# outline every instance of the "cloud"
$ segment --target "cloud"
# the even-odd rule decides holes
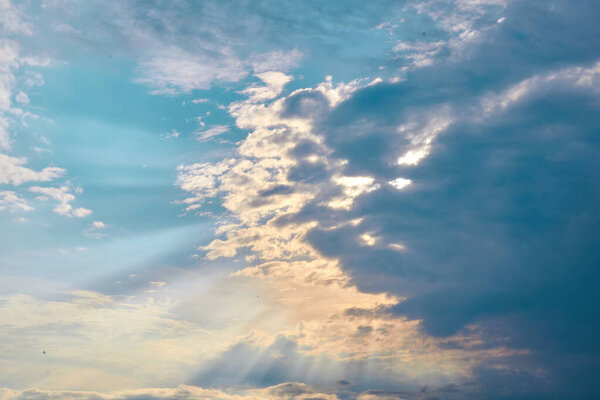
[[[81,290],[68,293],[52,291],[45,289],[36,291],[38,298],[23,294],[1,295],[0,314],[4,322],[2,352],[3,379],[14,387],[38,385],[45,388],[68,388],[85,386],[91,390],[116,390],[130,387],[133,381],[147,385],[162,385],[170,381],[183,381],[189,367],[199,357],[205,357],[211,353],[210,348],[218,348],[218,343],[211,342],[207,348],[204,338],[211,338],[201,327],[169,316],[168,311],[173,304],[168,300],[144,296],[125,298]],[[123,374],[123,367],[136,371],[135,374]],[[44,293],[52,293],[52,299],[44,298]],[[20,372],[24,366],[29,373],[24,375]],[[16,396],[27,396],[21,392]]]
[[[54,187],[45,187],[33,186],[29,188],[30,192],[42,194],[37,199],[43,200],[50,198],[60,202],[53,210],[55,213],[70,217],[83,218],[89,216],[92,212],[91,210],[83,208],[74,208],[70,203],[76,199],[74,195],[70,193],[70,189],[68,186]]]
[[[12,109],[12,94],[16,82],[16,78],[13,72],[19,65],[19,60],[20,46],[15,42],[3,38],[0,42],[0,130],[0,150],[9,150],[11,146],[11,141],[8,129],[12,120],[6,113],[12,112],[19,112]],[[10,3],[6,3],[11,7]]]
[[[34,209],[29,203],[26,199],[23,198],[13,191],[0,191],[0,211],[8,209],[12,211],[30,211]]]
[[[488,114],[504,112],[510,107],[526,101],[538,98],[544,93],[551,95],[555,92],[560,91],[580,91],[600,98],[600,61],[588,66],[577,66],[569,67],[543,74],[535,75],[520,82],[499,93],[491,93],[485,96],[481,101],[481,113]]]
[[[171,130],[171,131],[161,135],[161,138],[164,140],[174,139],[178,138],[181,134],[180,132],[174,129]]]
[[[16,107],[13,103],[13,99],[19,104],[27,106],[30,102],[29,97],[22,89],[44,83],[39,74],[24,68],[46,66],[50,64],[49,60],[32,56],[26,57],[21,56],[21,47],[18,42],[6,39],[0,39],[0,151],[9,152],[14,144],[10,134],[10,129],[15,123],[15,117],[20,118],[22,125],[26,126],[26,118],[38,118],[34,114]],[[49,182],[61,177],[66,173],[65,169],[53,166],[37,170],[27,167],[28,162],[27,158],[13,156],[0,152],[0,184],[18,186],[30,182]],[[6,32],[27,35],[32,35],[31,27],[25,21],[25,16],[7,0],[0,1],[0,23]],[[12,190],[2,191],[3,198],[0,204],[0,210],[8,209],[13,210],[30,211],[34,209],[27,200],[23,198],[21,193]],[[83,208],[73,209],[66,201],[59,204],[54,211],[60,214],[81,217],[88,215],[91,211]],[[23,70],[33,78],[24,79],[22,75]]]
[[[229,49],[221,49],[216,57],[210,57],[199,55],[177,48],[172,48],[161,51],[148,60],[141,63],[140,67],[141,75],[136,81],[151,86],[154,94],[172,94],[189,92],[193,90],[210,88],[213,82],[236,82],[245,77],[247,73],[242,62]]]
[[[504,393],[518,397],[569,396],[577,386],[577,396],[592,398],[595,387],[590,371],[597,369],[598,325],[594,321],[596,297],[597,224],[598,142],[594,132],[598,125],[597,64],[600,54],[592,45],[593,17],[582,10],[572,10],[565,1],[533,6],[518,2],[490,1],[453,2],[448,13],[435,2],[412,3],[418,13],[431,17],[447,36],[430,67],[408,69],[403,81],[359,81],[334,86],[331,78],[320,84],[265,101],[249,99],[231,103],[229,110],[239,128],[250,131],[231,159],[180,167],[178,185],[191,194],[183,203],[195,209],[217,198],[225,211],[215,239],[200,249],[208,260],[246,256],[249,266],[234,274],[279,282],[283,286],[306,278],[316,286],[340,284],[356,288],[359,294],[394,294],[396,303],[382,320],[392,324],[394,314],[418,325],[418,340],[431,340],[430,354],[441,355],[440,349],[457,349],[474,364],[462,364],[455,376],[470,377],[477,383],[468,389],[457,384],[424,396],[410,390],[404,397],[451,397],[455,390],[474,390],[472,397],[497,398]],[[352,340],[378,333],[376,328],[365,321],[343,322],[337,329]],[[328,348],[315,331],[293,340],[299,344],[320,343],[313,348]],[[363,392],[363,398],[403,398],[400,392]],[[567,39],[548,26],[577,26],[584,23]],[[266,377],[279,376],[290,368],[276,359],[270,364],[279,366]],[[588,1],[583,8],[597,17],[599,9]],[[534,56],[520,51],[538,40]],[[387,343],[387,348],[401,354],[404,345]],[[374,314],[378,307],[370,304],[365,314]],[[354,347],[336,342],[336,348]]]
[[[175,399],[190,400],[298,400],[335,400],[339,398],[332,394],[320,393],[314,389],[302,383],[291,382],[262,389],[250,389],[234,391],[225,391],[186,385],[182,385],[176,388],[148,388],[123,391],[111,394],[87,391],[46,390],[34,389],[19,391],[7,389],[0,389],[0,395],[3,400],[49,400],[67,398],[78,400],[132,400],[136,399],[159,400]]]
[[[24,15],[20,12],[18,8],[13,5],[10,0],[0,0],[0,24],[5,32],[27,35],[32,35],[32,30],[31,25],[25,21]]]
[[[473,1],[469,0],[446,2],[435,0],[428,1],[409,1],[404,7],[405,11],[415,11],[419,14],[428,16],[435,24],[435,29],[431,29],[427,37],[427,31],[423,31],[420,39],[404,40],[399,40],[392,50],[399,58],[410,62],[410,64],[403,67],[403,71],[420,68],[430,67],[436,63],[445,61],[458,62],[467,60],[479,45],[493,41],[498,29],[499,19],[506,20],[499,17],[504,10],[513,1],[507,0]],[[388,21],[387,25],[379,25],[378,29],[390,26],[398,26],[397,24],[391,25]],[[387,30],[394,36],[394,30]]]
[[[412,183],[413,182],[409,179],[403,178],[397,178],[393,180],[388,182],[388,183],[394,187],[399,190],[403,189]]]
[[[0,154],[0,183],[18,185],[20,185],[26,182],[46,182],[51,181],[61,176],[65,173],[64,169],[57,167],[47,167],[39,171],[32,170],[24,166],[27,162],[27,159],[23,158],[12,157],[4,154]]]
[[[260,74],[265,72],[274,71],[286,72],[298,66],[300,61],[303,56],[302,52],[296,49],[289,51],[275,51],[259,54],[251,58],[252,67],[255,73]]]
[[[477,342],[479,334],[476,330],[451,338],[460,342],[459,349],[421,334],[418,320],[409,321],[389,313],[375,313],[376,309],[401,305],[403,298],[390,298],[381,293],[369,294],[359,291],[336,257],[330,257],[322,246],[337,249],[337,244],[325,241],[316,246],[312,241],[312,232],[322,229],[328,232],[342,230],[353,235],[344,239],[354,251],[369,246],[395,256],[408,250],[401,240],[379,237],[376,227],[365,225],[354,211],[363,198],[383,190],[392,181],[398,186],[407,182],[398,179],[375,177],[371,174],[352,174],[346,170],[349,160],[336,156],[320,134],[323,122],[362,91],[387,89],[380,80],[361,80],[334,85],[330,77],[315,87],[300,89],[280,98],[254,97],[258,90],[244,91],[248,99],[232,103],[229,108],[239,128],[251,130],[239,145],[234,156],[214,163],[199,163],[179,167],[177,185],[191,195],[181,202],[192,212],[217,199],[225,211],[219,221],[215,239],[200,248],[205,261],[244,256],[248,266],[231,274],[230,278],[260,279],[270,288],[270,297],[294,315],[287,330],[296,333],[293,337],[266,328],[265,317],[251,324],[259,340],[239,342],[203,369],[195,383],[204,384],[219,382],[227,386],[240,381],[257,385],[279,383],[287,380],[312,381],[316,379],[333,381],[346,378],[329,371],[356,369],[351,378],[366,385],[380,373],[382,384],[395,385],[423,383],[430,379],[441,380],[464,379],[481,359],[500,359],[512,353],[501,346],[482,349],[468,343]],[[420,114],[408,136],[416,143],[433,144],[433,138],[449,125],[436,122],[450,114],[446,107],[436,107],[436,112],[427,111]],[[348,318],[345,311],[352,308],[366,310],[365,315]],[[362,380],[359,373],[365,364],[370,366],[373,374]],[[289,364],[279,357],[280,352],[295,363]],[[309,365],[315,365],[311,373],[302,373]],[[428,115],[436,118],[434,122],[427,121]]]
[[[375,180],[399,175],[414,182],[404,191],[380,190],[358,197],[348,218],[360,218],[369,235],[384,243],[402,243],[403,251],[398,254],[377,246],[356,248],[353,244],[358,232],[339,222],[339,228],[316,227],[306,235],[312,245],[329,258],[341,257],[342,268],[350,273],[361,290],[394,293],[408,298],[395,307],[395,312],[420,321],[426,334],[449,338],[468,326],[478,325],[488,332],[483,339],[487,345],[504,341],[514,348],[531,348],[532,355],[505,360],[515,370],[504,377],[489,359],[475,373],[496,385],[480,397],[496,396],[492,391],[501,389],[524,396],[548,396],[547,381],[553,380],[553,389],[568,397],[572,386],[582,385],[577,392],[586,399],[595,389],[588,373],[598,348],[593,338],[599,329],[586,305],[598,303],[593,288],[599,277],[591,268],[597,256],[589,233],[597,229],[596,194],[592,188],[598,180],[595,152],[598,144],[592,133],[598,123],[597,60],[589,49],[581,49],[582,64],[565,64],[564,54],[572,52],[568,46],[556,53],[552,67],[537,65],[538,60],[522,59],[503,76],[487,70],[495,58],[489,55],[500,49],[482,49],[472,54],[471,64],[490,81],[490,86],[472,81],[467,97],[458,86],[437,83],[431,88],[432,74],[447,74],[444,79],[458,79],[461,73],[446,65],[430,72],[422,71],[409,76],[406,82],[360,90],[317,129],[323,132],[333,153],[348,160],[347,169],[353,173],[372,176]],[[579,371],[579,378],[568,378],[563,362]],[[315,218],[320,209],[304,209],[301,218]],[[570,356],[583,352],[591,355],[576,363]],[[418,83],[429,99],[425,99],[410,87]],[[392,168],[393,154],[399,155],[398,165]],[[432,99],[447,89],[450,95]],[[524,76],[529,67],[539,72]],[[400,118],[389,118],[394,108]]]
[[[208,89],[214,84],[233,82],[237,82],[248,76],[250,65],[261,79],[269,79],[271,83],[275,84],[275,74],[279,73],[283,76],[280,71],[287,71],[297,64],[302,54],[296,50],[288,52],[277,51],[261,54],[250,60],[242,60],[228,48],[213,49],[218,55],[211,54],[201,55],[179,48],[171,48],[166,50],[159,51],[148,60],[144,61],[140,64],[141,76],[135,81],[151,86],[154,94],[173,94],[189,92],[193,90]],[[192,103],[199,103],[201,99],[195,99]],[[269,96],[264,92],[261,96]],[[278,83],[282,85],[288,82]]]
[[[259,85],[251,86],[243,90],[241,93],[249,96],[249,101],[256,102],[260,102],[272,99],[280,95],[286,85],[294,78],[281,72],[269,71],[256,74],[256,75],[265,85]]]
[[[223,134],[228,132],[229,130],[230,129],[228,125],[218,125],[211,128],[201,131],[199,131],[195,133],[196,137],[197,140],[202,141],[206,141],[212,138]]]
[[[176,184],[186,195],[180,202],[187,212],[209,211],[216,220],[213,238],[198,244],[197,263],[221,270],[220,282],[208,275],[194,281],[194,295],[184,299],[170,279],[154,293],[171,291],[185,304],[86,293],[47,302],[22,295],[2,299],[7,341],[3,341],[3,371],[21,371],[22,355],[42,341],[50,356],[60,350],[59,364],[49,372],[35,356],[25,364],[39,387],[81,387],[94,384],[123,388],[186,382],[241,390],[186,387],[106,394],[10,391],[12,396],[124,398],[223,397],[330,399],[336,396],[364,399],[437,398],[594,398],[598,365],[598,210],[598,73],[597,4],[592,0],[535,2],[492,0],[428,1],[314,4],[307,2],[282,7],[268,2],[245,6],[210,3],[180,8],[157,2],[145,7],[117,3],[76,9],[75,15],[93,15],[82,33],[93,51],[121,51],[138,63],[137,80],[158,94],[176,95],[218,86],[238,94],[227,108],[237,127],[249,133],[224,159],[178,166]],[[17,114],[11,100],[20,94],[13,71],[19,46],[3,41],[2,58],[8,62],[0,77],[1,143],[8,150],[11,141],[7,130]],[[65,171],[51,167],[35,172],[22,158],[5,156],[7,182],[13,185],[54,179]],[[66,186],[32,187],[30,191],[58,201],[55,212],[79,217],[90,211],[71,207],[76,195]],[[286,73],[297,65],[306,56],[304,75],[335,73],[323,81],[285,92],[292,78]],[[18,192],[6,190],[0,207],[23,210],[27,203]],[[338,394],[306,385],[315,382],[322,388],[344,380],[350,388]],[[198,134],[204,140],[224,133],[225,123]],[[163,282],[159,276],[144,277],[142,291]],[[380,65],[381,78],[353,79],[363,70],[367,77]],[[73,335],[74,347],[59,346],[65,335]],[[15,387],[25,387],[19,373],[11,372]],[[377,30],[386,29],[385,40],[373,40]],[[263,389],[247,389],[248,385],[277,385]],[[367,26],[368,34],[355,33]]]
[[[106,229],[107,227],[107,225],[101,221],[93,221],[92,224],[92,228],[97,229]]]
[[[388,1],[363,7],[354,7],[360,3],[327,5],[326,11],[321,4],[310,2],[281,6],[268,0],[264,3],[251,3],[238,5],[220,3],[182,4],[167,8],[161,2],[148,2],[142,6],[125,3],[102,5],[92,3],[76,10],[66,2],[50,2],[44,10],[49,13],[58,12],[65,16],[62,22],[83,33],[76,38],[101,54],[122,54],[133,58],[138,66],[135,81],[150,86],[152,93],[173,95],[211,88],[216,85],[233,87],[232,83],[241,82],[250,74],[277,71],[287,73],[300,66],[303,58],[309,56],[316,62],[315,67],[322,71],[344,69],[349,72],[354,69],[364,69],[365,65],[356,52],[385,59],[386,55],[380,46],[368,46],[373,38],[369,29],[382,14],[392,17],[400,13],[401,5]],[[347,39],[357,44],[353,51],[347,51]],[[339,49],[333,58],[331,49]]]

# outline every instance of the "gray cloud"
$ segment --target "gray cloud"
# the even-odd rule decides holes
[[[484,334],[484,346],[503,345],[531,350],[530,355],[504,360],[510,371],[499,370],[492,361],[477,368],[478,378],[490,384],[482,389],[486,398],[559,398],[566,396],[593,397],[600,350],[598,317],[600,277],[596,267],[600,259],[598,236],[600,229],[599,165],[597,67],[600,56],[595,19],[600,16],[600,8],[592,2],[584,2],[574,8],[562,0],[545,3],[512,2],[505,11],[506,20],[490,39],[459,62],[440,52],[432,66],[411,72],[405,82],[363,88],[328,114],[318,117],[318,127],[333,155],[346,160],[345,174],[373,176],[380,183],[400,176],[412,180],[413,185],[400,191],[387,187],[360,196],[351,210],[334,212],[323,207],[318,200],[308,203],[300,213],[279,222],[321,220],[322,228],[314,228],[306,237],[326,257],[339,258],[360,289],[375,292],[385,291],[407,297],[393,312],[421,320],[423,332],[438,337],[452,336],[471,324],[477,324]],[[428,123],[446,107],[450,120],[433,138],[429,154],[417,165],[397,165],[396,159],[413,145],[406,133],[432,131]],[[379,246],[356,247],[358,236],[366,231],[374,232],[382,243],[403,243],[408,251],[400,252]],[[288,113],[302,116],[311,110],[290,105]],[[339,221],[363,218],[359,226],[339,225]]]

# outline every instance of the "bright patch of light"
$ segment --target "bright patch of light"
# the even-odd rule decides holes
[[[319,156],[314,154],[312,155],[310,155],[305,158],[306,161],[312,163],[317,163],[319,160]]]
[[[393,243],[389,245],[389,247],[395,250],[400,251],[406,251],[406,248],[404,244],[400,243]]]
[[[348,209],[352,206],[354,199],[364,193],[367,193],[379,189],[379,184],[376,184],[374,178],[366,176],[339,176],[334,178],[334,182],[343,187],[343,196],[337,197],[331,200],[328,204],[329,208],[340,209]]]
[[[361,239],[364,243],[365,244],[369,246],[373,246],[377,242],[377,238],[370,235],[371,234],[365,233],[360,236]]]
[[[397,162],[398,165],[417,165],[421,160],[429,155],[429,146],[427,146],[422,148],[414,150],[410,150],[400,157]]]
[[[397,189],[400,190],[406,187],[411,184],[412,184],[412,181],[410,179],[402,178],[398,178],[388,182],[391,185]]]

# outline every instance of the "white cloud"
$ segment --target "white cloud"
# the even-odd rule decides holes
[[[12,4],[10,0],[0,0],[0,24],[5,32],[13,33],[17,33],[25,35],[32,35],[32,30],[30,24],[24,21],[24,17],[20,11]]]
[[[64,23],[57,23],[52,25],[52,30],[63,33],[70,34],[81,35],[81,31],[76,29],[72,26],[68,24]]]
[[[355,199],[362,194],[371,192],[380,188],[379,184],[375,183],[374,178],[366,176],[337,176],[332,179],[335,183],[343,188],[342,192],[343,194],[330,200],[327,204],[330,207],[336,209],[342,209],[349,210],[352,206]]]
[[[252,57],[251,63],[255,73],[259,73],[271,71],[281,71],[286,72],[297,66],[303,56],[302,52],[296,49],[289,51],[273,51],[265,53]]]
[[[43,80],[37,72],[25,70],[25,79],[16,79],[16,71],[23,67],[37,67],[51,64],[50,59],[33,57],[20,57],[20,45],[17,42],[5,39],[0,39],[0,150],[9,151],[12,145],[9,129],[14,122],[14,116],[20,117],[24,126],[26,123],[24,118],[36,117],[35,115],[15,107],[12,100],[19,104],[28,105],[30,101],[26,93],[18,88],[21,81],[24,86],[30,86],[42,84]],[[27,167],[27,159],[23,157],[15,157],[0,152],[0,184],[7,184],[17,186],[27,182],[48,182],[65,175],[65,169],[58,167],[47,167],[37,171]],[[28,24],[24,22],[20,13],[9,1],[0,0],[0,21],[5,31],[29,35],[31,31]],[[26,200],[22,198],[20,194],[12,191],[4,191],[1,209],[8,208],[12,210],[20,209],[25,211],[33,209]],[[66,202],[62,202],[54,210],[58,213],[80,217],[87,215],[90,211],[82,208],[74,209]],[[34,146],[35,151],[45,150]]]
[[[10,135],[8,131],[9,125],[9,119],[5,118],[0,115],[0,149],[6,150],[10,149],[11,145],[11,140]]]
[[[417,165],[430,154],[432,144],[434,140],[454,123],[455,117],[450,107],[445,105],[443,106],[437,106],[431,109],[416,111],[412,112],[405,120],[403,124],[398,127],[397,132],[409,141],[408,149],[398,158],[397,164],[411,166]]]
[[[35,171],[24,166],[27,162],[28,159],[12,157],[4,154],[0,154],[0,183],[19,185],[25,182],[33,181],[36,182],[47,182],[59,177],[65,173],[64,169],[57,167],[47,167],[39,171]]]
[[[38,197],[39,200],[45,200],[48,198],[52,198],[60,203],[53,209],[54,213],[70,217],[82,218],[86,217],[92,213],[91,210],[83,208],[73,208],[70,203],[75,200],[75,196],[70,192],[70,188],[68,186],[56,187],[45,187],[33,186],[28,189],[34,193],[38,193],[43,195]]]
[[[0,191],[0,211],[8,209],[12,211],[30,211],[34,209],[34,208],[30,206],[28,202],[18,194],[13,191]]]
[[[139,65],[140,76],[135,81],[152,87],[152,94],[174,94],[185,93],[197,90],[209,89],[214,83],[223,83],[238,82],[244,78],[252,71],[258,74],[271,71],[287,71],[297,66],[303,54],[297,49],[289,51],[273,51],[241,57],[236,52],[230,43],[239,39],[228,38],[229,33],[219,32],[213,32],[217,38],[214,42],[208,41],[192,41],[180,46],[173,43],[164,43],[150,27],[138,27],[133,36],[141,36],[147,47],[141,56],[143,61]],[[205,99],[191,100],[195,103],[204,102]]]
[[[365,234],[360,235],[360,238],[365,245],[369,246],[373,246],[377,243],[378,239],[378,238],[368,233],[363,233]]]
[[[25,92],[19,91],[15,97],[15,99],[18,103],[26,105],[28,105],[30,101],[29,98]]]
[[[171,94],[184,93],[199,89],[209,89],[214,82],[236,82],[248,75],[244,65],[229,49],[220,49],[218,56],[209,57],[201,54],[197,54],[178,48],[174,47],[159,51],[148,60],[141,63],[140,67],[141,75],[137,82],[146,84],[153,88],[152,94]]]
[[[107,225],[101,221],[93,221],[92,223],[92,227],[95,229],[106,229],[107,227]]]
[[[548,73],[544,74],[535,75],[520,82],[499,93],[490,93],[482,97],[478,105],[481,108],[474,113],[475,118],[484,117],[503,111],[517,103],[525,100],[530,96],[538,94],[544,91],[560,89],[574,89],[584,91],[600,97],[600,61],[590,66],[579,66],[569,67]]]
[[[281,72],[271,71],[255,74],[259,79],[265,83],[265,85],[254,85],[244,89],[241,93],[248,95],[251,102],[260,102],[272,99],[280,95],[285,85],[291,81],[294,78]]]
[[[400,190],[406,187],[411,184],[413,182],[409,179],[399,177],[387,183],[389,183],[389,184],[399,190]]]
[[[61,203],[68,203],[75,200],[75,196],[69,192],[71,190],[67,186],[63,186],[58,188],[54,187],[44,187],[34,186],[28,189],[35,193],[39,193],[49,197]]]
[[[251,67],[260,79],[264,73],[265,79],[269,79],[268,74],[276,74],[272,71],[286,71],[297,65],[303,54],[296,49],[288,52],[276,51],[258,55],[246,60],[239,59],[227,46],[219,49],[214,49],[218,56],[203,55],[178,48],[159,51],[149,59],[140,64],[141,75],[136,82],[146,84],[153,88],[152,94],[175,94],[189,92],[193,90],[208,89],[215,83],[237,82],[247,76]],[[196,104],[206,102],[208,99],[195,99],[191,101]]]
[[[62,215],[73,216],[78,218],[82,218],[86,217],[92,213],[92,211],[88,209],[84,208],[74,208],[70,207],[69,209],[64,211],[64,213],[58,212],[57,209],[60,206],[57,206],[54,211]]]
[[[164,134],[160,137],[164,140],[174,139],[178,138],[181,134],[180,132],[174,129],[171,130],[171,131]]]
[[[412,43],[403,41],[398,43],[393,47],[393,51],[397,53],[401,53],[404,58],[411,60],[414,67],[424,67],[433,64],[434,57],[441,51],[446,42],[442,41],[431,42],[419,41]]]
[[[218,125],[211,128],[201,131],[195,133],[197,140],[202,141],[206,141],[213,137],[221,135],[229,131],[229,126],[227,125]]]

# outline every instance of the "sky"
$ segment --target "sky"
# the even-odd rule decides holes
[[[476,400],[597,399],[600,395],[600,6],[596,0],[382,0],[374,1],[0,0],[0,400]]]

